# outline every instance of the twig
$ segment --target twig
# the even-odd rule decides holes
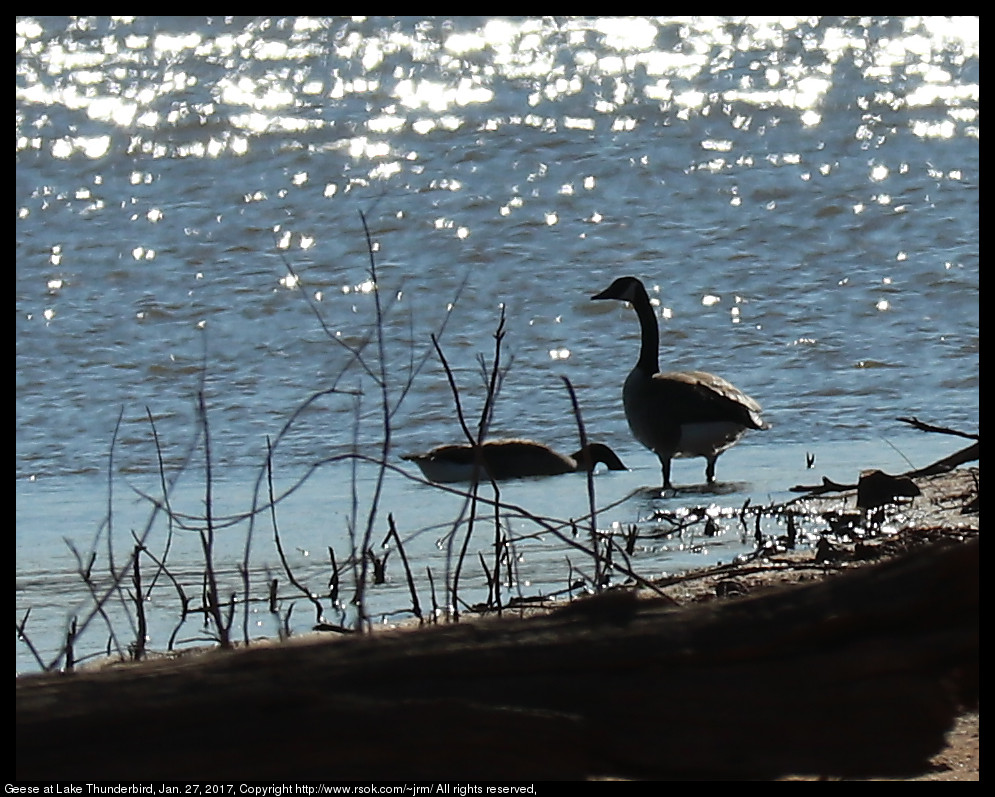
[[[447,539],[446,573],[445,588],[450,589],[449,573],[452,557],[452,546],[458,525],[464,514],[468,512],[467,540],[472,532],[476,517],[479,477],[481,473],[485,473],[478,440],[470,430],[465,418],[461,402],[459,390],[448,362],[434,333],[430,338],[446,374],[455,405],[458,423],[474,451],[474,462],[469,493],[465,494],[466,501],[459,514]],[[453,619],[459,619],[454,593],[450,592],[453,596],[449,602],[451,606]],[[453,591],[457,587],[458,577],[452,579]]]
[[[439,607],[436,596],[434,581],[432,574],[431,568],[426,567],[426,572],[429,583],[432,606],[432,614],[433,622],[436,622],[439,614]]]
[[[340,583],[340,579],[333,547],[329,544],[328,550],[331,566],[331,573],[328,585],[329,593],[329,597],[333,604],[338,602]]]
[[[267,470],[269,497],[269,503],[274,541],[281,563],[290,583],[296,588],[316,607],[316,624],[323,621],[323,609],[322,605],[315,595],[305,586],[298,581],[294,575],[285,554],[279,532],[279,527],[276,516],[272,475],[272,449],[269,438],[267,436],[267,450],[269,455],[267,459],[268,466]]]
[[[599,542],[597,527],[597,514],[593,473],[593,468],[587,448],[588,442],[587,435],[577,397],[571,382],[566,376],[560,377],[567,388],[578,430],[578,435],[580,444],[581,456],[587,459],[585,463],[586,479],[589,510],[590,526],[589,530],[595,563],[595,577],[596,589],[600,590],[604,576],[600,559]],[[606,550],[610,552],[610,547]]]
[[[177,592],[180,603],[181,614],[179,622],[174,629],[170,637],[167,649],[172,650],[175,640],[180,628],[187,618],[190,613],[189,604],[189,599],[184,590],[182,585],[179,581],[167,567],[165,561],[159,559],[148,551],[140,541],[139,537],[133,533],[132,535],[137,545],[142,545],[144,554],[151,559],[157,568],[157,574],[162,573],[170,580]]]
[[[132,557],[133,573],[134,598],[136,606],[137,623],[136,638],[133,656],[134,660],[141,660],[145,654],[147,634],[147,621],[145,610],[141,580],[140,560],[141,546],[136,544]]]
[[[412,610],[415,616],[422,622],[424,621],[410,567],[399,535],[395,523],[393,513],[388,513],[388,519],[389,529],[388,540],[392,538],[397,544],[398,550],[406,576],[407,581],[412,602]]]
[[[38,651],[28,636],[25,630],[26,624],[31,612],[30,606],[26,611],[20,623],[15,625],[16,634],[19,640],[25,643],[34,658],[40,669],[45,670],[46,666]]]
[[[914,416],[910,418],[904,417],[897,417],[896,420],[908,424],[921,431],[931,433],[937,433],[956,436],[979,441],[980,437],[979,433],[968,433],[958,430],[928,424],[919,420]]]
[[[933,475],[949,472],[960,465],[969,462],[979,460],[979,441],[971,445],[920,469],[910,471],[903,475],[910,477],[917,477]]]
[[[210,432],[203,389],[198,394],[198,410],[203,432],[205,471],[205,520],[206,532],[203,528],[199,533],[205,558],[206,607],[216,626],[220,643],[222,648],[230,648],[229,630],[222,617],[216,576],[214,571],[213,554],[214,539],[213,512],[213,485]]]
[[[474,470],[471,488],[470,518],[453,574],[450,588],[452,617],[458,620],[458,588],[461,571],[472,535],[476,513],[479,478],[478,474],[487,473],[483,460],[481,447],[489,427],[501,378],[500,362],[501,346],[504,337],[505,313],[503,305],[499,321],[493,336],[495,341],[495,351],[493,364],[487,386],[484,405],[479,419],[476,438],[472,435],[461,415],[461,424],[474,450]],[[494,501],[496,533],[495,554],[499,555],[500,521],[500,490],[496,481],[488,475],[495,497]],[[437,347],[452,388],[458,396],[452,373],[442,354],[441,349]],[[458,412],[462,412],[457,401]],[[496,596],[499,603],[501,596]]]
[[[375,249],[365,215],[360,211],[370,264],[369,269],[373,284],[377,349],[379,363],[378,374],[374,379],[380,390],[380,396],[382,419],[382,431],[381,452],[382,462],[386,463],[391,448],[392,426],[386,358],[384,321],[375,253]],[[386,469],[382,464],[378,469],[362,542],[359,550],[365,551],[369,550],[379,508],[379,503],[386,476]],[[357,585],[355,600],[357,611],[357,628],[361,627],[365,619],[365,607],[364,603],[367,569],[367,560],[364,556],[361,561],[360,575]]]
[[[66,641],[64,649],[65,661],[65,670],[70,673],[74,670],[76,661],[75,656],[75,641],[77,636],[78,624],[75,615],[71,620],[66,635]]]
[[[345,349],[352,357],[337,379],[336,382],[344,376],[351,362],[358,362],[362,369],[372,378],[377,379],[374,371],[365,362],[362,353],[371,340],[372,336],[367,336],[362,339],[359,345],[353,346],[346,342],[329,327],[313,299],[307,292],[304,282],[285,256],[281,247],[277,246],[277,251],[285,266],[325,334],[328,339]]]

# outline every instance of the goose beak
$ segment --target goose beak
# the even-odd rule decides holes
[[[601,300],[613,298],[608,293],[608,289],[605,290],[595,295],[591,296],[591,300]]]

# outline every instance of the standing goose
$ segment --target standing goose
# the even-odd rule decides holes
[[[701,371],[661,373],[659,369],[659,332],[656,318],[643,283],[635,277],[620,277],[605,290],[591,298],[595,300],[614,299],[631,303],[637,314],[641,329],[641,345],[639,359],[624,383],[623,402],[628,425],[634,437],[657,455],[661,463],[664,489],[671,489],[670,470],[671,459],[675,457],[704,457],[707,463],[705,473],[708,483],[714,482],[715,463],[721,453],[736,443],[746,429],[766,429],[770,427],[761,418],[759,404],[723,378]]]
[[[603,444],[593,443],[567,457],[542,444],[527,440],[506,439],[487,441],[480,446],[484,471],[476,473],[478,480],[492,479],[499,480],[537,476],[547,476],[591,470],[600,462],[612,470],[626,470],[625,466],[611,448]],[[473,448],[468,444],[439,446],[425,453],[407,455],[401,458],[417,463],[427,479],[441,483],[473,481],[475,473]]]

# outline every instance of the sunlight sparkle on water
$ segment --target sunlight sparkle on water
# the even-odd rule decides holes
[[[596,130],[598,116],[612,115],[613,131],[634,131],[640,118],[618,113],[626,103],[650,101],[675,110],[679,118],[714,112],[716,102],[792,109],[805,127],[819,127],[837,62],[850,58],[871,84],[902,70],[911,79],[906,95],[873,91],[861,100],[869,105],[947,109],[944,117],[915,120],[911,132],[921,138],[977,137],[978,83],[957,82],[943,53],[958,52],[961,63],[979,56],[980,29],[978,16],[912,16],[900,18],[900,31],[877,40],[855,35],[853,25],[837,26],[806,16],[727,17],[608,17],[493,18],[474,28],[450,31],[420,25],[408,30],[393,24],[359,30],[340,17],[333,47],[337,56],[357,66],[354,74],[315,71],[328,43],[318,34],[327,29],[331,18],[297,17],[287,24],[270,18],[255,19],[240,31],[207,34],[191,30],[142,34],[129,30],[128,18],[113,17],[112,34],[71,44],[45,41],[42,24],[25,17],[15,22],[15,50],[35,56],[35,73],[18,74],[16,99],[41,105],[55,103],[130,133],[186,124],[188,117],[204,122],[217,114],[217,103],[229,106],[226,120],[239,135],[206,125],[204,138],[183,144],[183,157],[208,158],[247,153],[250,137],[276,131],[306,134],[329,124],[311,112],[316,107],[357,95],[393,97],[392,105],[372,106],[367,131],[389,137],[407,128],[426,134],[441,124],[450,130],[466,123],[467,106],[494,104],[499,82],[534,80],[530,104],[565,103],[595,81],[602,89],[590,113],[515,119],[497,113],[486,125],[532,124],[543,129],[555,123],[578,129]],[[694,87],[702,74],[732,69],[741,55],[772,49],[784,48],[780,58],[759,57],[718,96]],[[63,159],[78,153],[95,160],[109,155],[112,137],[69,135],[50,142],[53,156]],[[214,63],[227,71],[212,88],[214,100],[200,103],[187,99],[198,80],[183,62],[192,58]],[[172,63],[157,83],[121,87],[121,69],[160,60]],[[353,158],[375,160],[390,156],[390,143],[358,136],[346,144]],[[383,66],[400,52],[429,69],[389,71]],[[169,154],[142,132],[130,146],[158,158]],[[405,170],[403,162],[379,168],[373,176],[387,181]],[[599,55],[587,44],[594,35],[608,52]],[[733,128],[749,127],[749,116],[738,113]],[[239,62],[264,65],[258,70],[234,69]],[[34,147],[31,136],[20,136],[21,149]],[[797,48],[787,47],[790,37],[798,37]],[[94,23],[80,17],[80,30]]]

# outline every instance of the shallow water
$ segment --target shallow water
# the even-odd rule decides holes
[[[704,368],[724,375],[760,401],[773,429],[747,438],[717,463],[727,494],[670,498],[665,505],[764,503],[818,474],[850,482],[861,467],[905,470],[903,454],[920,466],[956,447],[907,430],[893,419],[906,415],[971,431],[978,426],[979,31],[977,18],[290,18],[18,17],[16,35],[16,365],[17,619],[32,606],[31,637],[55,648],[66,618],[87,602],[65,536],[84,554],[95,542],[106,573],[107,470],[112,470],[112,556],[120,564],[150,515],[130,487],[156,492],[160,452],[170,479],[191,459],[202,467],[196,396],[205,394],[212,468],[225,511],[246,512],[270,438],[278,483],[293,484],[315,463],[354,451],[379,457],[384,421],[377,379],[385,368],[391,432],[389,457],[462,439],[449,386],[429,338],[437,332],[472,424],[484,404],[480,357],[490,364],[502,307],[507,318],[500,360],[509,367],[494,412],[492,434],[535,437],[570,452],[578,435],[562,376],[576,389],[589,435],[613,445],[633,471],[596,478],[600,507],[659,482],[658,466],[630,439],[620,407],[620,385],[635,359],[638,330],[630,308],[588,299],[623,272],[642,276],[658,301],[664,368]],[[352,468],[325,464],[279,509],[278,520],[296,572],[324,579],[329,545],[343,555],[373,496],[375,469],[359,467],[360,510],[352,516]],[[452,523],[461,502],[390,472],[372,537],[381,542],[392,510],[418,569],[446,569],[436,524]],[[587,513],[583,476],[505,487],[524,507],[565,519]],[[564,582],[573,549],[546,536],[520,545],[522,593]],[[739,534],[734,530],[705,546],[680,540],[645,557],[647,575],[739,551]],[[279,570],[270,526],[253,530],[254,580]],[[397,571],[371,600],[375,613],[407,605],[406,586]],[[598,515],[603,527],[645,517],[654,503],[633,498]],[[197,538],[171,548],[170,563],[196,580],[202,558]],[[177,488],[189,513],[203,514],[203,478],[192,466]],[[242,558],[248,529],[218,533],[228,568]],[[700,484],[702,461],[675,462],[677,484]],[[379,291],[374,292],[361,212],[374,238]],[[163,550],[166,525],[157,517],[149,550]],[[379,297],[384,334],[382,352],[374,337]],[[297,600],[294,615],[307,625],[307,601]],[[93,631],[84,642],[99,649],[107,634]],[[367,373],[349,351],[360,345]],[[264,611],[259,633],[274,633]],[[311,395],[335,388],[299,412]],[[18,667],[31,668],[17,642]]]

